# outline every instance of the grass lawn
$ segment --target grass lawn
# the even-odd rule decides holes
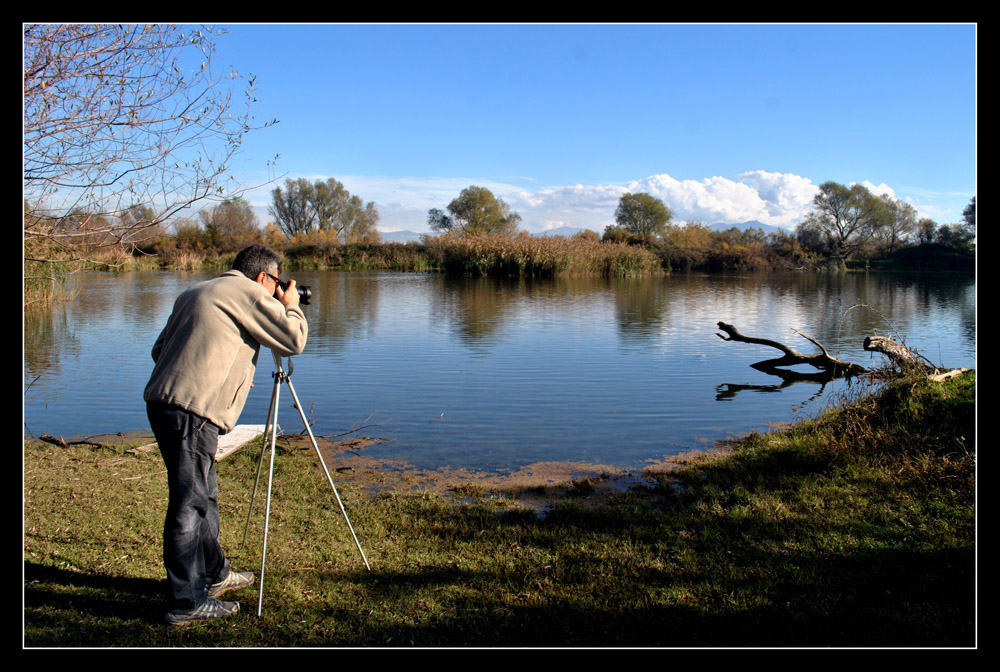
[[[240,599],[243,611],[228,620],[179,628],[163,623],[166,585],[160,555],[167,480],[158,451],[130,452],[131,445],[65,446],[24,441],[24,643],[25,647],[877,647],[975,647],[975,372],[945,383],[901,382],[782,432],[747,437],[727,450],[648,479],[594,503],[582,496],[593,483],[578,483],[542,517],[511,491],[465,488],[450,495],[378,488],[358,471],[334,476],[372,569],[366,570],[312,450],[289,442],[276,459],[262,617],[256,616],[258,584],[226,599]],[[219,464],[223,542],[236,569],[259,572],[264,500],[259,494],[245,549],[240,543],[256,472],[257,448],[242,450]]]

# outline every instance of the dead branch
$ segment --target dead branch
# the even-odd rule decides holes
[[[877,352],[884,355],[900,368],[905,370],[914,368],[933,369],[936,368],[921,361],[920,356],[888,337],[876,336],[865,338],[863,346],[866,351]]]
[[[735,341],[772,347],[784,353],[782,357],[766,360],[751,364],[753,368],[785,378],[798,375],[808,379],[815,379],[817,374],[798,374],[797,372],[780,369],[780,367],[804,364],[811,366],[823,372],[826,376],[835,377],[859,375],[867,371],[864,367],[838,359],[829,354],[826,349],[819,341],[797,330],[792,330],[818,347],[822,352],[813,354],[804,354],[782,343],[769,339],[745,336],[734,326],[720,321],[716,325],[729,336],[716,335],[726,341]]]
[[[904,371],[921,371],[927,373],[929,379],[935,382],[942,382],[966,372],[970,369],[964,368],[942,371],[923,356],[910,350],[903,345],[892,340],[890,337],[866,337],[863,346],[866,351],[877,352],[884,355],[889,359],[900,369]]]
[[[958,376],[971,370],[963,367],[963,368],[954,369],[941,373],[928,376],[929,380],[936,382],[942,382]]]
[[[104,444],[87,439],[67,441],[62,437],[55,437],[45,434],[40,434],[39,440],[57,445],[61,447],[68,447],[74,445],[87,445],[99,448],[109,448]]]

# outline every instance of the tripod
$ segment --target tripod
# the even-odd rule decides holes
[[[271,449],[262,555],[261,560],[259,594],[257,616],[261,615],[262,608],[267,540],[275,453],[278,424],[277,420],[280,385],[286,383],[293,398],[295,407],[299,412],[312,445],[315,450],[362,558],[367,569],[371,569],[325,462],[290,379],[294,367],[289,357],[289,368],[287,374],[283,369],[280,356],[272,350],[276,371],[272,374],[274,381],[268,417],[261,448],[256,479],[243,536],[243,544],[245,545],[250,518],[260,479],[264,456],[267,445],[268,431],[270,431],[270,443]]]

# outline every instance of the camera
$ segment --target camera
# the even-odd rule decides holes
[[[308,305],[312,295],[311,286],[300,286],[296,285],[296,289],[300,298],[300,305]],[[278,280],[277,284],[280,286],[283,292],[288,290],[290,282],[286,280]],[[277,292],[275,292],[275,298],[277,298]]]

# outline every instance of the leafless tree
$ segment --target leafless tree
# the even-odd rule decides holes
[[[231,175],[231,163],[248,132],[274,123],[275,119],[256,127],[251,110],[255,88],[252,76],[243,80],[236,71],[219,71],[214,60],[218,31],[208,27],[157,25],[27,24],[23,26],[23,165],[25,261],[40,263],[79,259],[98,247],[133,245],[171,216],[206,199],[222,199],[238,195],[240,186]]]

